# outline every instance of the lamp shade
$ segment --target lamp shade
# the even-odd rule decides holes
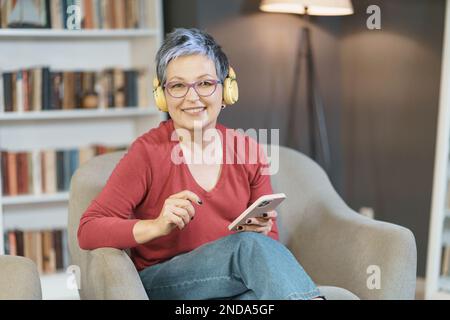
[[[311,15],[326,16],[330,16],[349,15],[354,13],[351,0],[262,0],[260,7],[261,11],[286,13],[305,14],[307,9],[307,14]]]

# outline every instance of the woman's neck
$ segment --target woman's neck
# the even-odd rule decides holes
[[[202,128],[195,128],[191,130],[178,126],[174,121],[174,127],[177,132],[178,137],[180,142],[184,146],[194,150],[194,147],[199,148],[203,150],[209,146],[215,140],[211,138],[211,134],[205,134],[210,130],[216,130],[216,122],[210,124]]]

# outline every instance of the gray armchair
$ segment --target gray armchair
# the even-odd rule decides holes
[[[416,270],[416,247],[414,235],[404,227],[363,217],[348,207],[335,191],[323,170],[313,161],[297,151],[281,146],[279,172],[271,177],[275,192],[284,192],[288,199],[278,208],[280,241],[288,247],[328,299],[413,299],[415,294]],[[85,299],[148,299],[137,272],[126,251],[109,248],[101,248],[90,251],[80,250],[77,240],[77,230],[81,216],[95,196],[100,192],[115,166],[123,155],[123,151],[95,157],[76,171],[71,182],[69,208],[69,249],[72,263],[81,267],[81,283],[80,298]],[[371,266],[375,266],[379,273],[380,288],[370,287]]]
[[[42,299],[41,285],[39,275],[36,264],[31,260],[25,257],[5,255],[0,255],[0,300],[38,300]]]

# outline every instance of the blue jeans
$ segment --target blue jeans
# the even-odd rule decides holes
[[[169,260],[143,269],[139,273],[145,289],[150,300],[166,299],[170,300],[225,299],[248,300],[304,300],[313,298],[321,295],[316,286],[289,250],[281,243],[265,235],[254,232],[239,232],[205,244],[189,252],[178,255]]]

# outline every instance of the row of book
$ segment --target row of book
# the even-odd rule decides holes
[[[10,255],[27,257],[36,263],[39,273],[43,274],[54,273],[58,271],[65,270],[68,266],[68,256],[67,231],[62,229],[46,230],[28,230],[14,229],[4,233],[5,254]]]
[[[441,263],[441,276],[444,277],[450,277],[450,244],[445,244],[442,246]]]
[[[2,193],[5,196],[28,195],[50,194],[58,192],[64,192],[69,190],[71,177],[75,171],[79,166],[95,156],[115,151],[126,150],[126,146],[116,146],[94,145],[78,149],[58,150],[46,150],[26,152],[21,152],[1,151],[1,167]]]
[[[40,28],[63,29],[135,29],[147,27],[147,10],[148,0],[26,0],[0,0],[0,24],[1,28]]]
[[[145,107],[149,105],[149,71],[142,69],[124,69],[112,68],[99,71],[60,71],[52,70],[48,67],[37,67],[33,68],[7,72],[3,72],[0,78],[0,98],[0,112],[20,112],[50,110],[93,109],[99,109],[133,107]]]

